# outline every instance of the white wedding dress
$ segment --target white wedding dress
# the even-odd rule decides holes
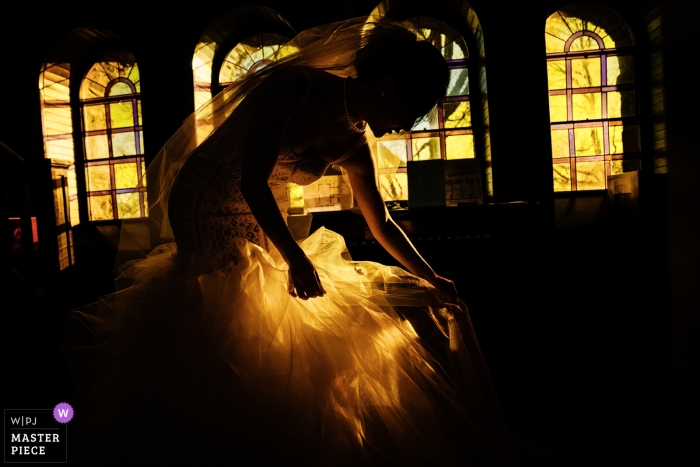
[[[204,465],[260,465],[272,459],[300,465],[456,465],[491,466],[515,465],[510,437],[465,306],[443,305],[427,282],[399,268],[371,262],[353,262],[341,236],[323,227],[299,243],[317,270],[327,295],[305,301],[289,295],[287,266],[263,233],[239,190],[245,115],[256,103],[244,101],[226,122],[192,153],[181,167],[169,196],[168,213],[176,241],[159,246],[143,259],[131,262],[121,275],[122,290],[71,314],[66,332],[67,352],[77,381],[75,437],[71,447],[74,458],[87,465],[161,463],[166,459]],[[284,213],[287,183],[308,184],[322,176],[328,164],[310,156],[296,155],[285,141],[269,183]],[[76,343],[75,325],[91,330],[92,341],[81,350]]]

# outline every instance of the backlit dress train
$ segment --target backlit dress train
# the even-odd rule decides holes
[[[228,119],[183,162],[168,197],[168,217],[177,241],[157,246],[146,258],[130,262],[121,272],[122,290],[72,314],[71,319],[93,331],[95,345],[75,373],[83,390],[77,414],[85,407],[81,428],[84,460],[110,456],[103,450],[116,448],[120,439],[144,456],[163,457],[166,447],[139,443],[129,435],[167,429],[179,426],[167,450],[190,454],[217,446],[214,461],[237,466],[242,458],[250,465],[270,457],[312,465],[515,465],[508,432],[465,307],[441,304],[428,283],[399,268],[351,260],[342,237],[322,227],[300,243],[318,273],[327,295],[304,301],[289,295],[287,266],[256,223],[239,188],[246,115],[256,102],[243,100]],[[329,164],[309,156],[295,154],[285,138],[269,183],[283,213],[287,210],[287,183],[308,184],[321,177]],[[419,337],[407,316],[422,316],[434,329],[433,338]],[[350,156],[364,142],[364,135],[342,158]],[[229,452],[221,446],[228,442],[237,447]],[[147,425],[130,426],[129,417]],[[307,95],[313,83],[307,74]]]

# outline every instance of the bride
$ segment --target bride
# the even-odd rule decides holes
[[[390,216],[380,195],[370,146],[372,138],[392,132],[406,132],[444,96],[450,74],[439,51],[397,22],[363,18],[306,31],[292,41],[296,51],[236,82],[190,118],[160,152],[147,172],[151,201],[147,226],[161,245],[144,257],[121,266],[118,292],[71,314],[67,328],[67,350],[80,390],[75,396],[77,443],[73,453],[84,463],[161,462],[165,459],[211,464],[257,464],[274,458],[311,465],[515,465],[509,434],[465,308],[452,282],[432,270]],[[331,164],[342,167],[373,236],[407,269],[351,260],[341,236],[322,228],[298,243],[286,227],[287,183],[308,184],[320,178]],[[87,327],[93,335],[86,357],[78,359],[71,323]],[[124,223],[120,248],[129,246],[131,224]]]

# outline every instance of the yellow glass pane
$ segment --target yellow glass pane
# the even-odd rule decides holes
[[[444,103],[443,106],[444,124],[445,128],[465,128],[471,126],[470,101],[464,101],[460,102],[452,102]]]
[[[413,131],[418,131],[434,129],[439,129],[439,121],[438,116],[437,105],[435,105],[428,113],[421,117],[419,121],[413,126]]]
[[[566,95],[556,95],[554,96],[549,96],[550,118],[550,122],[560,122],[568,120],[567,113],[567,99]]]
[[[547,19],[545,28],[546,48],[547,53],[564,52],[564,46],[569,37],[573,34],[566,23],[561,17],[559,12],[556,12]]]
[[[420,161],[436,159],[441,159],[440,142],[438,137],[430,137],[426,138],[412,138],[412,159],[415,161]]]
[[[601,59],[598,57],[591,58],[575,59],[571,60],[572,74],[572,87],[575,88],[601,86]]]
[[[134,85],[136,88],[136,92],[140,94],[140,71],[137,64],[133,62],[133,65],[127,77]]]
[[[72,138],[66,138],[64,139],[58,139],[45,141],[45,146],[46,158],[53,159],[62,159],[70,161],[74,161],[74,147]]]
[[[134,193],[122,193],[116,195],[117,201],[118,218],[122,219],[131,218],[137,218],[141,216],[139,197],[139,192]]]
[[[634,69],[634,56],[607,56],[607,84],[609,85],[630,84],[635,82]]]
[[[74,226],[79,225],[80,220],[79,211],[79,207],[78,200],[76,199],[70,201],[70,215],[71,225]]]
[[[138,125],[142,125],[142,112],[141,101],[139,98],[137,101]]]
[[[571,169],[569,163],[560,163],[558,164],[553,164],[553,176],[554,192],[571,191]]]
[[[610,154],[621,154],[625,153],[636,152],[640,150],[639,137],[639,128],[637,125],[621,126],[623,125],[615,126],[609,126],[609,140]]]
[[[573,114],[573,120],[585,120],[600,119],[602,114],[601,93],[585,93],[583,94],[575,94],[572,96]]]
[[[90,160],[98,159],[109,158],[109,150],[108,135],[95,135],[93,136],[87,136],[84,138],[85,142],[85,157]]]
[[[288,187],[290,202],[290,208],[295,208],[299,209],[304,207],[304,187],[293,183],[288,183]]]
[[[572,14],[565,11],[559,11],[565,22],[572,34],[583,30],[584,25],[579,13]]]
[[[469,85],[468,68],[461,68],[459,69],[450,69],[450,77],[446,96],[460,96],[469,94]]]
[[[144,154],[144,140],[143,131],[139,131],[138,134],[139,141],[140,145],[140,154]]]
[[[636,95],[634,91],[624,91],[620,92],[607,92],[607,104],[608,118],[618,118],[631,116],[635,116],[635,105]]]
[[[468,52],[465,40],[461,35],[458,38],[451,42],[450,42],[440,49],[443,56],[446,60],[452,60],[463,59],[468,57]]]
[[[87,191],[102,191],[111,189],[110,169],[109,165],[93,165],[86,167],[86,181]]]
[[[545,36],[546,53],[559,53],[564,52],[565,45],[566,41],[558,38],[546,33]]]
[[[231,83],[236,81],[241,78],[247,74],[248,69],[239,66],[229,61],[224,61],[221,68],[219,79],[219,83],[222,84]]]
[[[408,184],[407,173],[397,173],[395,174],[381,174],[378,176],[379,190],[384,201],[407,200],[408,198]]]
[[[595,127],[593,128],[578,128],[574,129],[575,150],[576,156],[592,156],[604,154],[604,148],[603,127]]]
[[[377,142],[377,168],[382,169],[402,167],[406,167],[407,153],[406,140],[400,140],[381,140]]]
[[[132,156],[136,154],[136,134],[133,132],[129,132],[125,133],[113,133],[112,138],[112,151],[113,157],[128,156]]]
[[[455,159],[475,158],[473,134],[468,134],[466,135],[458,135],[448,136],[445,138],[446,148],[446,159],[450,160]]]
[[[66,134],[72,134],[72,113],[70,107],[44,107],[44,116],[45,136],[61,135]]]
[[[569,142],[569,130],[564,129],[562,130],[552,130],[551,133],[552,153],[552,157],[555,158],[570,157]]]
[[[595,50],[599,50],[600,46],[596,40],[589,36],[580,36],[571,43],[569,50],[570,52],[576,51]]]
[[[109,220],[113,219],[112,203],[112,199],[110,195],[102,195],[100,196],[91,196],[88,198],[89,202],[88,204],[90,220]]]
[[[298,52],[299,50],[300,49],[296,46],[288,44],[284,44],[286,45],[281,46],[279,50],[277,51],[276,56],[275,58],[278,60]]]
[[[554,61],[547,61],[548,81],[548,86],[549,90],[566,89],[566,64],[565,60],[558,60]]]
[[[121,128],[134,126],[133,104],[131,100],[120,102],[114,102],[110,103],[110,119],[112,128]]]
[[[577,189],[580,190],[588,190],[605,189],[606,185],[605,168],[604,161],[595,161],[591,162],[577,162],[576,167]]]
[[[610,161],[610,171],[611,175],[616,175],[624,173],[623,166],[623,161],[621,160],[612,160],[614,161]]]
[[[147,193],[143,193],[143,202],[144,210],[143,214],[144,216],[148,216],[148,198]]]
[[[128,163],[114,164],[115,184],[116,189],[135,188],[138,184],[138,178],[137,165],[133,162]]]
[[[97,104],[99,105],[83,106],[83,113],[85,129],[86,131],[107,129],[107,126],[105,108],[104,104]]]
[[[125,95],[129,95],[133,93],[130,86],[123,82],[117,82],[110,88],[109,93],[110,96]]]

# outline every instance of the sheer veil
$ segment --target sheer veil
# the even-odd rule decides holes
[[[275,60],[266,66],[258,68],[228,87],[189,116],[178,130],[166,143],[149,166],[139,183],[139,187],[147,184],[148,202],[148,217],[143,219],[123,219],[115,270],[118,274],[129,268],[132,260],[142,258],[155,247],[175,241],[168,217],[168,198],[181,168],[195,149],[224,124],[241,128],[246,125],[246,115],[232,115],[247,95],[256,88],[264,84],[267,77],[281,69],[292,66],[305,66],[323,70],[342,77],[356,77],[356,72],[353,64],[357,51],[371,41],[384,44],[385,48],[397,45],[397,29],[404,33],[410,27],[398,21],[371,16],[356,18],[303,31],[278,50]],[[388,164],[393,163],[397,168],[400,161],[383,161],[384,173]],[[368,142],[371,148],[375,137],[367,130]]]

